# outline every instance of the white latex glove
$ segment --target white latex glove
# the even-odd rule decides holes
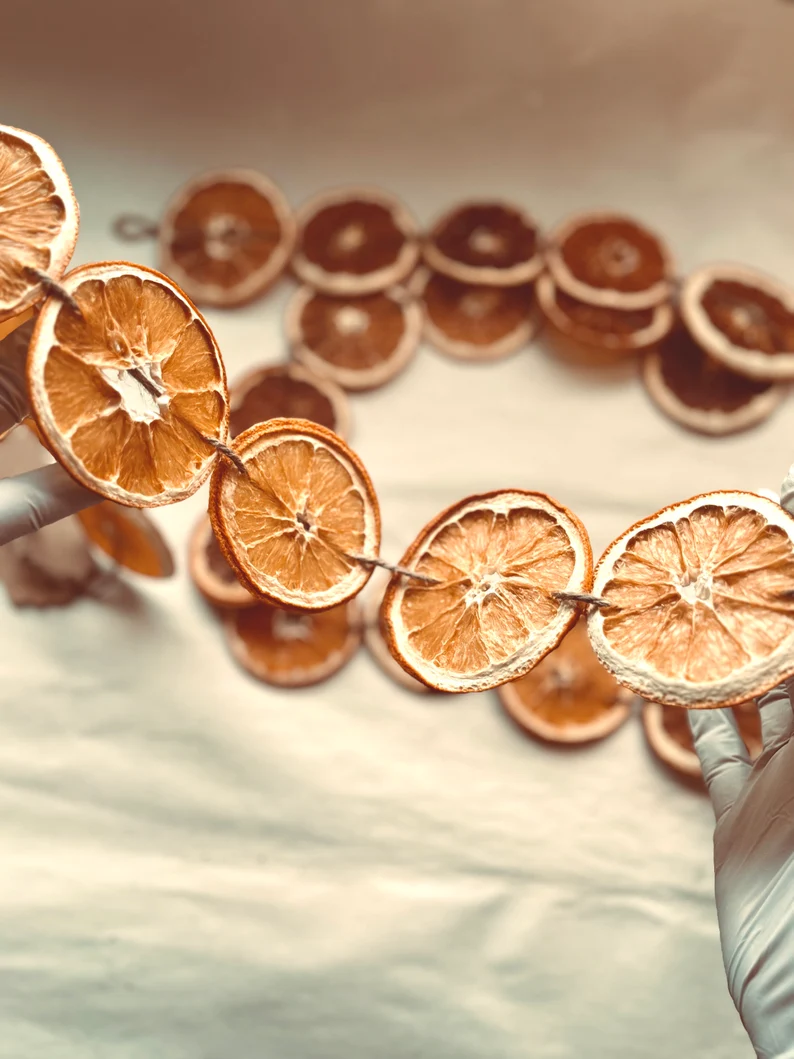
[[[794,1059],[794,710],[791,699],[794,678],[759,698],[764,751],[753,766],[729,710],[689,711],[690,726],[716,816],[714,839],[715,891],[722,952],[730,993],[759,1059]],[[781,504],[794,513],[794,465],[781,488]]]
[[[54,464],[28,473],[0,480],[0,546],[52,523],[100,501],[101,497],[77,484],[60,465]],[[31,320],[13,332],[0,342],[0,437],[26,417],[29,411],[25,379],[25,364],[28,344],[33,325]]]

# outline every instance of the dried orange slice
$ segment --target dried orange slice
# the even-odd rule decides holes
[[[232,655],[244,669],[263,682],[280,687],[307,687],[327,680],[348,663],[360,646],[362,636],[357,601],[352,601],[318,613],[294,612],[263,603],[250,608],[230,612],[225,616],[224,626]]]
[[[333,382],[319,377],[299,364],[285,363],[252,370],[230,387],[230,432],[234,437],[254,425],[275,418],[306,419],[324,426],[344,438],[349,434],[350,416],[348,400],[343,390]]]
[[[581,618],[568,635],[527,674],[497,688],[500,702],[509,715],[530,734],[550,742],[569,744],[591,742],[608,736],[627,720],[631,712],[633,695],[619,684],[598,662],[590,645],[585,621]]]
[[[595,305],[628,310],[650,308],[668,299],[672,293],[673,264],[668,249],[658,235],[629,217],[610,213],[585,213],[568,218],[549,234],[546,261],[557,286],[579,300]]]
[[[247,169],[214,170],[192,180],[179,190],[167,207],[159,232],[161,267],[199,304],[223,307],[239,306],[261,295],[284,271],[294,248],[296,225],[290,206],[281,191],[261,173]]]
[[[588,615],[588,632],[598,658],[622,683],[644,697],[665,704],[699,708],[734,705],[761,694],[794,672],[794,519],[781,506],[759,495],[741,492],[711,492],[668,507],[630,528],[609,546],[596,567],[593,592],[610,604]]]
[[[734,371],[752,378],[764,380],[789,380],[794,378],[794,290],[754,269],[727,264],[710,266],[696,271],[685,280],[680,295],[681,313],[690,332],[707,353]]]
[[[373,659],[388,677],[394,682],[410,691],[421,694],[429,694],[431,690],[428,686],[411,676],[395,659],[387,645],[387,632],[382,613],[382,604],[386,588],[391,577],[387,571],[380,569],[375,571],[371,579],[361,596],[362,602],[362,615],[365,645]]]
[[[416,352],[422,327],[422,312],[414,301],[393,291],[361,296],[332,297],[305,287],[296,291],[287,308],[284,327],[295,358],[316,374],[331,379],[344,389],[354,391],[370,390],[384,385],[407,367]]]
[[[0,324],[17,319],[17,324],[25,321],[24,313],[44,296],[45,292],[35,274],[37,270],[53,280],[58,281],[68,265],[75,247],[79,223],[79,210],[69,179],[60,159],[50,145],[36,135],[5,125],[0,125],[0,215],[2,219],[2,239],[0,243]]]
[[[415,220],[399,201],[385,192],[371,188],[351,187],[337,189],[314,197],[302,207],[297,216],[299,232],[292,264],[295,272],[304,283],[330,294],[355,295],[380,291],[404,279],[415,267],[419,254],[418,229]]]
[[[469,497],[447,509],[425,527],[403,557],[400,566],[436,579],[432,585],[396,574],[386,592],[382,612],[390,650],[407,671],[431,687],[448,692],[482,691],[522,676],[554,648],[577,619],[576,603],[556,598],[555,592],[588,592],[592,576],[592,554],[586,531],[574,514],[544,494],[513,489]]]
[[[643,706],[642,715],[643,727],[650,748],[663,763],[685,776],[702,781],[702,770],[696,753],[686,710],[676,707],[647,701]],[[739,731],[746,745],[751,760],[755,760],[762,752],[761,722],[758,707],[752,702],[734,706],[734,714]]]
[[[244,585],[263,599],[278,606],[320,611],[345,602],[364,588],[372,568],[354,557],[377,557],[380,540],[380,514],[375,490],[361,461],[336,434],[306,420],[274,419],[246,430],[231,445],[245,469],[245,475],[229,461],[219,462],[211,481],[210,517],[222,551]]]
[[[707,355],[683,328],[678,328],[647,354],[643,363],[643,380],[649,395],[662,412],[681,425],[704,434],[722,436],[754,427],[768,418],[786,396],[784,386],[756,380],[738,374]]]
[[[150,517],[143,511],[120,506],[109,501],[105,501],[78,512],[77,516],[91,542],[108,555],[115,563],[141,575],[156,578],[166,578],[173,575],[175,568],[173,556],[168,545]]]
[[[424,334],[426,339],[441,352],[460,360],[477,361],[493,360],[515,353],[531,340],[536,330],[536,322],[533,315],[533,290],[531,286],[499,287],[463,283],[444,275],[424,270],[411,284],[412,289],[421,299],[424,309]]]
[[[674,311],[669,303],[663,303],[651,308],[628,310],[586,303],[568,294],[558,286],[548,273],[540,277],[536,285],[538,304],[552,330],[552,336],[575,345],[608,353],[623,354],[633,353],[649,348],[662,339],[673,327],[675,320]]]
[[[205,515],[200,518],[191,535],[189,546],[189,564],[191,576],[195,585],[206,600],[215,606],[224,608],[231,607],[238,608],[257,605],[259,601],[240,583],[234,571],[225,558],[217,541],[209,516]]]
[[[518,207],[499,201],[466,202],[445,213],[433,226],[424,245],[424,259],[434,270],[464,283],[503,286],[515,286],[532,282],[542,269],[544,263],[537,223]]]
[[[225,440],[228,428],[228,402],[224,369],[218,348],[206,322],[179,288],[158,272],[127,262],[81,265],[62,280],[62,286],[76,302],[80,313],[54,297],[46,300],[38,316],[28,355],[28,380],[32,410],[44,441],[65,469],[82,484],[109,499],[133,507],[160,506],[190,497],[207,477],[216,458],[216,450],[204,437]]]

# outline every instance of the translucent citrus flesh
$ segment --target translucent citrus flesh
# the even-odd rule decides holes
[[[405,332],[405,321],[402,309],[393,299],[381,294],[341,300],[316,292],[304,307],[300,317],[300,326],[304,344],[313,352],[335,366],[357,370],[365,370],[379,365],[395,352]]]
[[[429,318],[439,331],[451,339],[481,346],[489,346],[505,338],[526,322],[532,303],[532,289],[526,286],[500,288],[465,284],[439,274],[433,274],[428,281],[423,292],[425,309]]]
[[[534,227],[529,226],[518,210],[495,204],[483,204],[463,207],[453,213],[433,236],[433,240],[440,251],[451,260],[475,267],[489,267],[508,268],[528,261],[535,255],[537,248],[537,233]]]
[[[105,280],[88,279],[73,292],[82,316],[63,305],[55,322],[54,339],[44,370],[44,385],[58,433],[91,477],[110,482],[131,493],[147,497],[186,488],[215,450],[199,435],[220,436],[225,408],[219,359],[208,331],[177,296],[162,284],[127,274]],[[164,396],[158,401],[129,372],[137,368]]]
[[[333,430],[337,427],[335,411],[331,399],[306,380],[294,377],[288,367],[263,370],[261,381],[250,386],[239,400],[235,400],[232,393],[232,408],[230,420],[230,432],[234,437],[253,425],[275,418],[297,418],[310,420]]]
[[[509,684],[520,700],[524,711],[531,717],[535,717],[546,726],[567,729],[584,728],[598,722],[618,707],[625,708],[625,694],[619,684],[598,662],[591,647],[585,623],[580,622],[567,635],[556,648],[547,655],[528,673]]]
[[[230,181],[218,183],[195,192],[175,216],[173,223],[174,236],[170,251],[174,259],[189,276],[202,283],[230,290],[267,264],[282,237],[282,225],[270,200],[257,189],[245,183]]]
[[[120,507],[110,502],[106,501],[78,512],[79,519],[90,539],[121,566],[146,576],[155,577],[168,576],[173,570],[173,562],[169,560],[168,549],[155,526],[144,512]]]
[[[708,410],[735,411],[743,407],[755,397],[770,390],[771,384],[746,378],[721,365],[705,354],[701,348],[682,328],[667,337],[660,346],[660,368],[664,383],[682,402],[692,408]]]
[[[301,678],[309,678],[319,670],[325,668],[333,656],[341,656],[350,640],[349,607],[344,605],[314,614],[294,614],[266,604],[262,604],[237,612],[234,617],[235,631],[243,642],[254,669],[268,673],[278,682],[300,682]]]
[[[395,264],[405,243],[405,236],[395,222],[391,209],[382,204],[352,199],[323,207],[305,224],[301,237],[301,249],[307,259],[330,273],[346,272],[361,276]]]
[[[731,280],[714,280],[702,295],[701,301],[704,310],[714,325],[728,337],[732,344],[750,350],[757,350],[771,355],[781,352],[794,352],[794,316],[779,299],[755,286]]]
[[[532,634],[542,629],[558,615],[560,603],[550,594],[565,586],[575,566],[575,553],[569,537],[549,513],[520,507],[505,513],[484,509],[468,512],[443,527],[417,559],[414,569],[440,580],[438,585],[415,583],[406,588],[401,602],[401,614],[411,648],[424,660],[449,673],[467,677],[502,662],[518,652]]]
[[[593,221],[582,224],[567,236],[561,248],[562,257],[571,272],[576,278],[594,288],[607,288],[629,293],[644,291],[666,278],[666,264],[664,255],[656,239],[630,222],[616,219],[607,221]]]
[[[2,237],[0,241],[0,311],[9,311],[25,297],[37,281],[24,273],[27,267],[47,272],[51,262],[51,246],[58,237],[67,218],[67,208],[33,146],[9,132],[1,131],[0,136],[0,216],[2,220]]]
[[[629,539],[602,594],[612,605],[603,611],[603,635],[614,650],[629,659],[643,662],[664,676],[697,683],[718,681],[748,664],[768,657],[794,629],[794,601],[780,595],[794,580],[794,547],[783,530],[768,524],[760,513],[741,508],[704,505],[685,517],[641,530]]]
[[[311,439],[289,437],[275,441],[250,458],[243,456],[250,479],[236,476],[229,486],[228,534],[244,551],[250,564],[257,570],[276,580],[290,593],[320,593],[335,587],[357,564],[347,555],[360,554],[365,547],[365,502],[349,471],[322,442]]]
[[[206,538],[205,551],[205,560],[208,570],[225,586],[231,586],[240,584],[233,570],[227,561],[221,550],[214,532],[210,530]]]

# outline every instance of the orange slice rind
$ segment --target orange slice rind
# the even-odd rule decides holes
[[[20,316],[44,296],[44,289],[31,270],[43,273],[53,280],[60,280],[73,254],[79,228],[79,209],[68,177],[60,159],[51,146],[36,135],[10,126],[0,125],[0,215],[2,219],[2,240],[0,244],[0,325]]]
[[[386,588],[391,578],[390,574],[387,570],[379,569],[374,572],[370,581],[359,598],[362,602],[362,618],[364,633],[364,643],[370,655],[383,672],[395,683],[406,689],[419,694],[429,694],[432,689],[409,674],[395,659],[387,644],[387,632],[383,618],[382,605]]]
[[[550,651],[534,668],[517,680],[501,685],[497,690],[501,704],[510,716],[529,734],[548,742],[572,744],[591,742],[602,739],[616,731],[630,716],[634,696],[599,664],[590,645],[585,620],[581,618],[554,650]]]
[[[431,687],[448,692],[482,691],[522,676],[556,645],[577,620],[577,604],[556,598],[555,592],[589,592],[592,575],[592,555],[586,531],[574,514],[544,494],[509,489],[470,497],[448,508],[424,528],[402,558],[400,566],[436,579],[434,585],[396,575],[385,592],[383,615],[390,650],[408,672]]]
[[[687,778],[703,781],[702,769],[695,749],[686,711],[676,707],[652,702],[644,702],[642,710],[642,723],[647,742],[654,753],[665,765]],[[733,710],[737,726],[748,750],[751,761],[756,760],[762,751],[760,717],[757,706],[752,702],[735,706]]]
[[[275,419],[246,430],[230,445],[245,468],[245,475],[228,460],[219,462],[211,481],[210,516],[221,550],[243,584],[255,595],[278,606],[320,611],[345,602],[361,590],[371,575],[371,567],[353,557],[377,558],[380,539],[380,514],[375,490],[360,460],[337,435],[307,420]]]
[[[48,298],[41,308],[30,343],[27,372],[31,408],[45,443],[68,472],[83,485],[113,501],[133,507],[159,506],[179,501],[193,494],[208,476],[216,458],[216,449],[204,437],[225,441],[228,429],[228,400],[223,363],[212,333],[192,303],[168,278],[151,269],[123,262],[109,262],[81,266],[62,279],[62,287],[78,303],[79,314],[58,298]]]
[[[794,519],[783,508],[762,496],[741,492],[713,492],[671,506],[631,527],[607,548],[596,568],[593,593],[610,604],[588,615],[588,631],[598,659],[621,683],[649,700],[699,709],[735,705],[761,694],[794,672],[794,595],[789,595],[794,588]]]

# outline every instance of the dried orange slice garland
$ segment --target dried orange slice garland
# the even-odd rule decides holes
[[[285,328],[293,357],[316,374],[331,379],[346,390],[357,391],[375,389],[389,382],[408,366],[417,349],[422,327],[422,312],[414,301],[394,292],[382,292],[361,296],[331,297],[306,286],[297,290],[289,303],[285,318]]]
[[[285,607],[321,610],[346,602],[361,590],[372,572],[369,560],[378,558],[380,539],[380,514],[375,490],[359,458],[333,433],[306,420],[275,419],[242,432],[230,445],[241,468],[226,460],[219,462],[212,477],[209,514],[222,551],[244,586],[264,600]]]
[[[32,411],[44,441],[65,469],[86,487],[118,503],[136,507],[158,506],[182,500],[194,493],[211,472],[217,450],[207,438],[223,442],[228,433],[228,402],[224,367],[214,339],[202,316],[175,284],[156,271],[122,262],[81,266],[62,279],[62,288],[78,309],[59,298],[47,298],[40,312],[28,352],[28,381]]]
[[[48,143],[31,133],[0,124],[0,212],[2,235],[0,243],[0,339],[17,323],[24,323],[25,315],[46,293],[37,273],[57,282],[69,264],[77,239],[79,220],[79,210],[70,182],[59,157]]]
[[[350,428],[349,403],[344,391],[331,380],[322,378],[297,363],[286,363],[252,370],[230,386],[230,432],[233,437],[254,425],[275,418],[307,419],[331,430],[343,438],[348,435]]]
[[[577,619],[576,603],[556,597],[556,592],[581,593],[589,591],[592,574],[592,554],[586,531],[575,515],[544,494],[513,490],[471,497],[445,510],[423,530],[401,559],[401,566],[435,579],[435,583],[421,583],[396,575],[389,584],[383,604],[383,616],[390,650],[409,673],[437,690],[456,692],[485,690],[523,675],[556,645]]]
[[[464,283],[504,286],[516,286],[532,282],[545,266],[537,223],[518,207],[502,202],[468,202],[447,212],[433,226],[425,241],[423,252],[426,263],[436,271]]]
[[[190,574],[195,585],[206,601],[216,607],[225,608],[239,608],[256,605],[259,601],[239,581],[235,572],[223,554],[212,527],[211,521],[208,515],[203,515],[195,526],[190,538],[188,549]]]
[[[390,577],[388,570],[376,570],[362,594],[362,619],[365,645],[372,658],[386,675],[395,683],[417,694],[428,694],[432,689],[409,674],[394,657],[387,644],[388,636],[383,617],[382,606],[384,596]]]
[[[786,396],[784,386],[753,379],[738,374],[707,355],[683,328],[678,328],[646,355],[643,364],[643,380],[647,391],[654,403],[670,418],[689,429],[705,434],[720,436],[751,428],[767,419]]]
[[[179,190],[167,207],[159,232],[161,267],[199,304],[223,307],[239,306],[262,294],[284,270],[293,250],[295,238],[295,222],[288,203],[281,192],[270,180],[252,169],[229,169],[209,172],[196,178]]]
[[[78,512],[77,516],[84,530],[92,543],[112,559],[114,563],[141,575],[156,578],[166,578],[173,575],[175,568],[173,556],[165,540],[149,516],[142,510],[119,506],[109,501],[105,501]]]
[[[690,332],[708,354],[732,370],[754,379],[773,381],[794,379],[794,292],[774,279],[754,270],[734,265],[717,265],[699,270],[686,278],[681,291],[681,313]]]
[[[623,684],[652,701],[692,708],[734,705],[764,692],[794,672],[794,518],[769,499],[749,493],[714,492],[672,506],[630,528],[606,550],[595,571],[593,594],[608,603],[588,616],[588,632],[598,658]]]
[[[227,640],[233,656],[251,675],[270,685],[287,688],[307,687],[327,680],[351,660],[361,644],[362,633],[357,600],[352,601],[318,613],[297,613],[260,602],[254,607],[226,613],[224,624]]]
[[[402,281],[415,267],[419,254],[418,227],[408,210],[394,197],[377,189],[356,187],[339,189],[316,196],[304,205],[297,215],[298,235],[292,266],[298,277],[305,283],[328,294],[353,295],[377,292]]]
[[[515,353],[530,341],[537,328],[533,313],[534,299],[532,286],[499,287],[464,283],[439,273],[425,272],[418,275],[412,286],[424,306],[424,334],[427,340],[440,351],[456,359],[468,361],[484,361],[497,359]]]
[[[530,734],[548,742],[572,744],[589,742],[604,738],[618,729],[630,717],[634,695],[619,684],[598,662],[590,645],[584,618],[580,620],[555,649],[550,652],[527,674],[498,688],[500,702],[509,715]]]

